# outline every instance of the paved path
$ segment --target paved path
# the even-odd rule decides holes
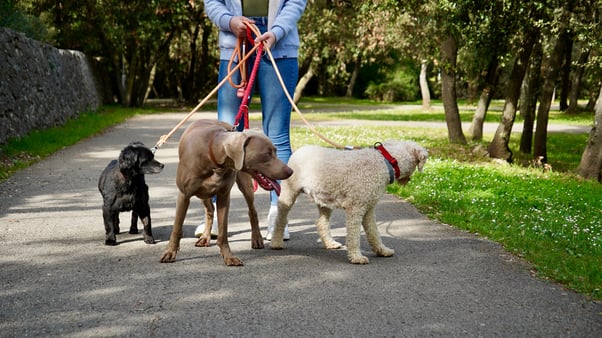
[[[386,245],[397,250],[392,258],[379,258],[368,252],[371,264],[362,266],[348,264],[344,250],[327,251],[319,245],[313,223],[318,211],[306,198],[300,198],[291,214],[291,239],[283,251],[250,249],[250,234],[244,201],[238,191],[234,189],[230,218],[231,246],[246,264],[238,268],[224,266],[217,247],[194,248],[193,232],[201,217],[200,204],[193,201],[185,223],[183,240],[177,263],[160,265],[159,259],[167,243],[174,215],[178,133],[158,151],[157,158],[167,165],[164,172],[147,178],[150,188],[154,234],[160,243],[146,246],[141,235],[119,234],[117,247],[105,247],[101,210],[101,198],[96,187],[99,174],[127,143],[138,139],[150,146],[182,118],[185,114],[163,114],[136,117],[99,136],[78,143],[15,175],[0,185],[0,337],[51,336],[87,337],[102,336],[176,337],[181,336],[359,337],[406,336],[478,336],[599,337],[602,330],[602,306],[557,285],[533,277],[528,266],[507,253],[495,243],[429,220],[409,204],[387,195],[377,206],[377,220]],[[343,214],[335,211],[333,217],[334,237],[344,241]],[[265,226],[268,193],[259,192],[257,199],[261,226]],[[212,114],[198,114],[195,118],[216,116]]]

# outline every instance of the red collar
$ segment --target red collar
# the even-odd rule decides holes
[[[394,179],[399,179],[400,175],[400,171],[397,160],[388,152],[380,142],[376,142],[374,145],[374,148],[379,151],[386,161],[386,163],[390,165],[394,171]],[[390,183],[393,183],[393,175],[391,175],[391,178]]]

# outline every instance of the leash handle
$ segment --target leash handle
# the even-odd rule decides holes
[[[250,100],[253,87],[257,74],[263,51],[264,45],[259,43],[258,46],[252,70],[248,80],[238,113],[235,119],[234,128],[235,131],[238,127],[242,118],[244,125],[244,130],[249,129],[249,120],[248,115],[249,111],[249,107],[248,105]],[[247,37],[250,41],[252,38],[252,29],[247,25]]]
[[[181,121],[167,134],[162,136],[152,149],[153,154],[195,113],[228,81],[231,81],[232,75],[242,67],[254,52],[261,46],[265,46],[265,50],[269,56],[271,62],[278,79],[289,102],[305,124],[311,131],[325,142],[338,149],[356,149],[359,147],[344,146],[332,141],[315,129],[303,115],[292,98],[285,85],[274,58],[265,41],[263,43],[255,44],[251,50],[245,54],[236,66],[230,70],[226,76],[193,110],[189,112],[185,118]],[[260,34],[259,29],[254,25],[245,22],[248,28],[254,32],[258,37]]]
[[[226,76],[202,101],[190,112],[188,113],[186,117],[179,122],[168,134],[161,136],[160,140],[154,145],[155,151],[163,145],[178,129],[210,99],[218,90],[222,86],[230,79],[235,72],[239,70],[242,64],[249,59],[252,54],[260,45],[255,45],[243,58]]]

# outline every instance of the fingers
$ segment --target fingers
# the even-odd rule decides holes
[[[270,48],[273,46],[276,41],[276,38],[274,33],[270,31],[268,31],[255,39],[255,43],[258,43],[265,42],[267,47]]]
[[[246,17],[242,16],[234,16],[230,21],[230,29],[235,36],[240,37],[245,37],[246,35],[246,30],[247,26],[246,26],[245,22],[254,23],[254,21]]]
[[[230,21],[230,29],[235,36],[240,37],[246,37],[247,26],[245,22],[253,24],[256,22],[255,21],[243,16],[234,16]],[[276,41],[276,37],[274,33],[269,31],[255,38],[255,43],[260,43],[265,42],[268,48],[270,48],[274,45]]]

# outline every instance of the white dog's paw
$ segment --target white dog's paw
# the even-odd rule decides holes
[[[369,258],[362,255],[352,255],[354,256],[349,256],[349,261],[353,264],[368,264],[369,262]]]
[[[270,243],[270,248],[274,250],[282,250],[284,247],[284,241],[282,240],[274,240],[274,238],[272,238],[272,240]]]
[[[330,240],[330,241],[324,243],[325,248],[329,250],[340,249],[342,246],[342,244],[334,240]]]
[[[378,256],[387,257],[393,256],[395,252],[394,250],[384,246],[380,248],[380,249],[377,253]]]

